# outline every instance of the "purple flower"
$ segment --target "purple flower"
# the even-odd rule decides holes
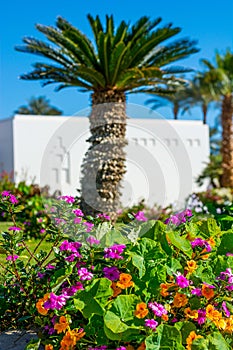
[[[120,245],[116,244],[104,249],[105,254],[104,257],[104,258],[119,259],[123,259],[123,257],[119,254],[122,254],[124,250],[127,247],[124,245]]]
[[[229,285],[229,286],[224,287],[229,291],[233,291],[233,285]]]
[[[167,310],[165,309],[163,305],[156,302],[151,302],[147,304],[149,305],[148,306],[156,316],[161,317],[163,316],[161,315],[165,315],[167,314]]]
[[[40,279],[44,278],[46,274],[47,273],[44,273],[38,272],[37,275]]]
[[[86,226],[86,232],[90,232],[92,229],[94,225],[93,223],[88,222],[84,222],[83,225]]]
[[[77,209],[73,210],[73,212],[77,217],[81,217],[84,216],[84,215],[81,209]]]
[[[58,218],[53,219],[55,220],[55,223],[59,225],[59,224],[66,223],[66,221],[64,219]]]
[[[171,216],[171,217],[166,219],[164,222],[166,224],[172,223],[173,224],[177,226],[180,224],[180,221],[178,217],[176,216]]]
[[[60,295],[59,296],[54,294],[55,293],[50,293],[49,299],[46,302],[45,300],[44,307],[45,309],[60,310],[66,303],[66,299],[70,298],[68,296],[64,294]]]
[[[98,218],[102,218],[108,221],[112,220],[111,219],[110,216],[104,213],[102,214],[98,214],[97,216]]]
[[[49,269],[51,270],[56,268],[55,267],[55,266],[50,264],[47,264],[46,269],[50,270]]]
[[[138,211],[135,215],[136,220],[141,221],[148,221],[148,218],[146,218],[143,211]]]
[[[13,262],[19,258],[19,256],[17,255],[8,255],[6,258],[7,261],[13,261]]]
[[[202,295],[202,292],[200,288],[195,288],[191,290],[191,294],[195,295],[199,297],[203,296]]]
[[[94,244],[98,245],[99,243],[100,245],[100,240],[98,240],[93,236],[89,236],[86,240],[90,245],[91,246]]]
[[[107,348],[107,346],[103,345],[102,346],[98,346],[93,348],[92,347],[88,347],[88,350],[106,350]]]
[[[203,309],[199,309],[197,310],[198,312],[198,317],[197,319],[193,319],[198,322],[199,325],[203,324],[204,322],[205,324],[206,318],[206,311]]]
[[[158,326],[158,322],[153,319],[145,319],[145,326],[150,328],[154,331],[155,331],[157,326]]]
[[[46,232],[46,230],[45,229],[41,229],[40,232],[42,234]]]
[[[78,258],[82,258],[82,256],[79,252],[75,252],[65,258],[65,260],[69,262],[73,262],[74,260]]]
[[[189,280],[186,279],[185,276],[181,275],[183,274],[178,273],[176,277],[176,282],[180,288],[185,288],[189,286]]]
[[[82,220],[82,218],[81,217],[78,217],[74,218],[74,222],[73,220],[74,224],[80,224]]]
[[[10,231],[21,231],[22,229],[20,227],[12,226],[7,229]]]
[[[198,238],[194,239],[191,243],[192,249],[193,249],[197,246],[201,247],[205,247],[207,252],[210,252],[212,249],[209,243],[201,238]]]
[[[80,278],[81,281],[87,280],[91,280],[93,278],[93,274],[86,269],[88,268],[83,268],[85,267],[81,268],[78,270],[78,274]]]
[[[5,190],[1,193],[2,197],[4,197],[10,196],[10,191]]]
[[[64,200],[66,203],[71,204],[75,202],[75,198],[72,196],[60,196],[58,199]]]
[[[233,253],[229,252],[225,254],[227,255],[225,256],[233,256]]]
[[[13,204],[17,204],[18,202],[18,201],[14,195],[10,194],[9,199],[9,201]]]
[[[119,279],[120,273],[118,269],[116,269],[118,268],[114,266],[112,267],[104,267],[103,269],[104,277],[105,277],[112,281],[117,280]]]
[[[77,282],[76,285],[69,287],[63,288],[62,290],[62,294],[64,294],[70,297],[74,295],[78,290],[84,290],[83,286],[81,282]]]
[[[121,346],[117,348],[115,349],[117,350],[127,350],[126,347],[122,346]]]
[[[68,251],[73,253],[77,253],[78,249],[83,245],[79,242],[70,242],[66,240],[62,242],[59,248],[61,252],[62,251]]]
[[[227,307],[226,304],[225,300],[223,303],[222,301],[222,308],[224,311],[227,317],[230,317],[230,312]]]

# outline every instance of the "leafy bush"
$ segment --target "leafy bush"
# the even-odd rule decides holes
[[[23,232],[14,221],[15,200],[10,193],[6,191],[2,193],[1,205],[11,213],[14,226],[2,234],[0,253],[6,255],[6,264],[2,265],[4,272],[4,282],[0,290],[0,310],[1,331],[10,327],[38,328],[39,340],[28,345],[28,349],[37,349],[40,343],[45,345],[45,350],[93,349],[97,350],[112,349],[124,350],[161,349],[179,350],[184,349],[232,349],[233,315],[232,299],[233,281],[233,249],[232,230],[222,231],[213,218],[198,220],[189,210],[173,215],[164,222],[156,220],[145,221],[142,212],[138,213],[138,219],[124,225],[111,225],[106,215],[101,215],[92,222],[94,218],[85,219],[80,209],[72,207],[76,199],[69,196],[64,196],[50,207],[51,223],[47,233],[54,242],[53,249],[55,258],[51,258],[51,252],[36,251],[27,253],[37,261],[25,264],[22,254],[27,246],[23,238]]]

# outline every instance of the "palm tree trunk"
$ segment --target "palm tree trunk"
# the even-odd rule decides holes
[[[203,118],[203,124],[206,124],[207,122],[207,106],[204,102],[204,104],[202,104],[202,108]]]
[[[221,116],[222,128],[222,145],[221,149],[222,157],[222,170],[223,168],[222,184],[220,184],[224,187],[229,187],[233,188],[233,123],[232,119],[233,113],[233,105],[232,98],[231,94],[224,96],[222,103],[222,112]]]
[[[174,103],[173,110],[174,120],[177,120],[178,118],[179,107],[178,104]]]
[[[81,208],[85,215],[90,215],[94,216],[100,212],[110,214],[111,218],[115,218],[117,209],[120,207],[120,189],[123,176],[126,171],[125,166],[125,153],[124,148],[126,144],[126,112],[125,93],[111,90],[103,92],[94,92],[92,95],[92,111],[89,118],[90,124],[91,137],[86,141],[91,143],[90,147],[85,155],[82,167],[81,192]]]

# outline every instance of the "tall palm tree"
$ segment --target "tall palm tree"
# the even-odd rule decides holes
[[[223,55],[216,53],[215,58],[215,64],[213,64],[207,60],[202,60],[203,65],[206,69],[203,74],[202,78],[205,84],[208,84],[214,100],[221,100],[221,115],[222,137],[221,153],[222,157],[222,168],[223,172],[222,177],[222,183],[223,187],[229,187],[233,188],[233,116],[233,54],[230,50],[226,50],[226,53]]]
[[[56,22],[56,27],[46,26],[38,24],[36,28],[54,45],[32,38],[23,38],[25,45],[15,48],[20,51],[39,55],[51,60],[51,63],[35,63],[33,72],[20,76],[26,80],[42,80],[44,84],[59,83],[57,91],[67,87],[78,87],[83,91],[92,91],[91,100],[92,110],[89,118],[91,135],[88,140],[91,144],[85,156],[82,168],[81,191],[81,206],[85,213],[94,214],[99,211],[106,211],[113,214],[119,206],[120,196],[120,184],[125,172],[125,158],[124,147],[126,143],[125,135],[126,131],[126,92],[135,93],[156,91],[158,93],[165,91],[168,85],[176,85],[179,80],[173,75],[182,71],[179,67],[168,67],[169,64],[186,57],[198,51],[195,46],[196,42],[185,39],[179,39],[165,44],[164,42],[179,33],[181,29],[170,24],[158,28],[161,18],[152,21],[147,17],[142,17],[133,26],[123,21],[116,27],[112,16],[106,16],[106,22],[105,29],[98,16],[94,18],[88,14],[88,18],[94,37],[93,41],[87,38],[82,32],[59,16]]]
[[[14,113],[16,114],[31,115],[62,115],[62,111],[55,107],[50,105],[50,103],[48,99],[47,100],[45,96],[41,96],[37,97],[33,97],[29,100],[28,105],[24,105],[19,107]]]

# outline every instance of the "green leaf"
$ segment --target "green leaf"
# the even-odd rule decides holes
[[[157,332],[146,338],[145,342],[146,344],[146,349],[149,350],[185,350],[185,349],[182,344],[181,334],[179,330],[173,326],[170,326],[162,324],[161,325],[157,327]]]
[[[202,236],[207,239],[211,237],[213,237],[220,234],[221,230],[219,226],[217,224],[216,220],[212,218],[208,218],[207,220],[204,220],[200,222],[199,228]]]
[[[112,304],[111,311],[121,318],[120,319],[124,322],[135,319],[134,318],[134,312],[136,308],[136,304],[140,302],[140,298],[138,296],[131,294],[133,295],[120,295],[116,298]]]
[[[79,299],[75,298],[73,299],[74,305],[76,309],[81,311],[84,307],[85,305],[85,303]]]
[[[180,236],[180,233],[177,231],[169,231],[167,234],[168,238],[174,246],[180,250],[186,255],[190,258],[191,258],[192,254],[192,250],[190,242],[185,238]]]
[[[218,248],[217,254],[222,255],[224,255],[229,252],[232,253],[233,253],[233,232],[231,231],[232,232],[228,232],[222,235],[222,237],[220,245]]]
[[[175,323],[175,327],[181,332],[182,338],[182,343],[186,343],[186,340],[189,335],[191,331],[196,331],[196,327],[193,323],[188,321],[183,321],[185,322],[179,322]]]
[[[108,328],[114,333],[122,333],[128,330],[129,326],[123,322],[122,322],[120,317],[115,314],[115,313],[111,311],[107,311],[104,317],[104,321],[107,328]]]
[[[207,338],[209,341],[209,350],[220,350],[218,349],[225,350],[231,350],[230,346],[229,346],[220,332],[215,332],[213,333],[208,335]]]
[[[38,350],[40,345],[40,341],[42,340],[39,339],[32,339],[27,345],[25,349],[26,350]]]
[[[203,338],[199,338],[199,339],[194,340],[191,347],[192,350],[209,350],[209,343],[207,339]]]

